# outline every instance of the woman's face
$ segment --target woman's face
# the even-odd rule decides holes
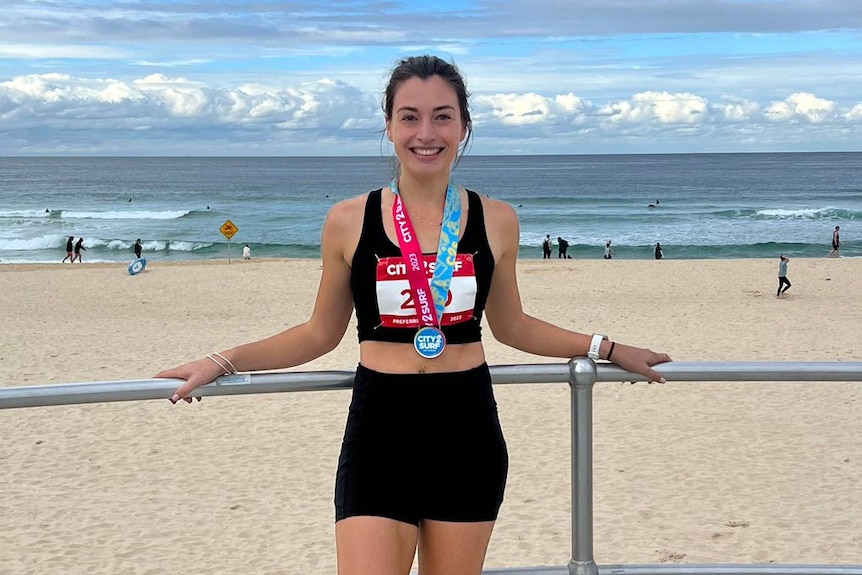
[[[466,127],[461,116],[457,95],[453,88],[439,76],[433,76],[426,80],[412,78],[405,81],[397,88],[393,102],[392,117],[386,121],[387,136],[393,144],[403,170],[419,176],[426,176],[449,171],[457,156],[459,143],[466,137]]]

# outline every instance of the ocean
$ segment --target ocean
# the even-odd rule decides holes
[[[605,241],[612,240],[616,259],[651,259],[656,241],[662,243],[665,259],[774,258],[783,252],[792,257],[825,257],[835,225],[841,225],[842,256],[862,257],[862,153],[807,153],[533,156],[465,156],[453,172],[454,182],[512,205],[521,217],[520,258],[541,258],[541,242],[545,235],[567,239],[571,258],[602,258]],[[326,211],[334,202],[387,184],[392,174],[391,159],[382,157],[49,157],[41,158],[0,158],[0,264],[61,262],[68,236],[84,237],[83,262],[130,262],[134,240],[141,237],[145,256],[150,262],[239,258],[243,244],[250,245],[253,257],[318,258],[320,230]],[[218,229],[229,219],[238,230],[229,243]]]

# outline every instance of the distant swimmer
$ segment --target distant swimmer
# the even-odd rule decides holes
[[[132,197],[130,197],[128,201],[129,203],[132,202]]]

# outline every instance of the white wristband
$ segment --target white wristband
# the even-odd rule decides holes
[[[591,359],[596,360],[602,359],[600,357],[600,348],[602,341],[609,339],[607,336],[599,334],[594,334],[592,337],[587,356]]]

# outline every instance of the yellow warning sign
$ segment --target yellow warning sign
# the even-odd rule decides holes
[[[231,220],[226,220],[223,225],[219,228],[220,232],[229,240],[237,233],[238,229]]]

